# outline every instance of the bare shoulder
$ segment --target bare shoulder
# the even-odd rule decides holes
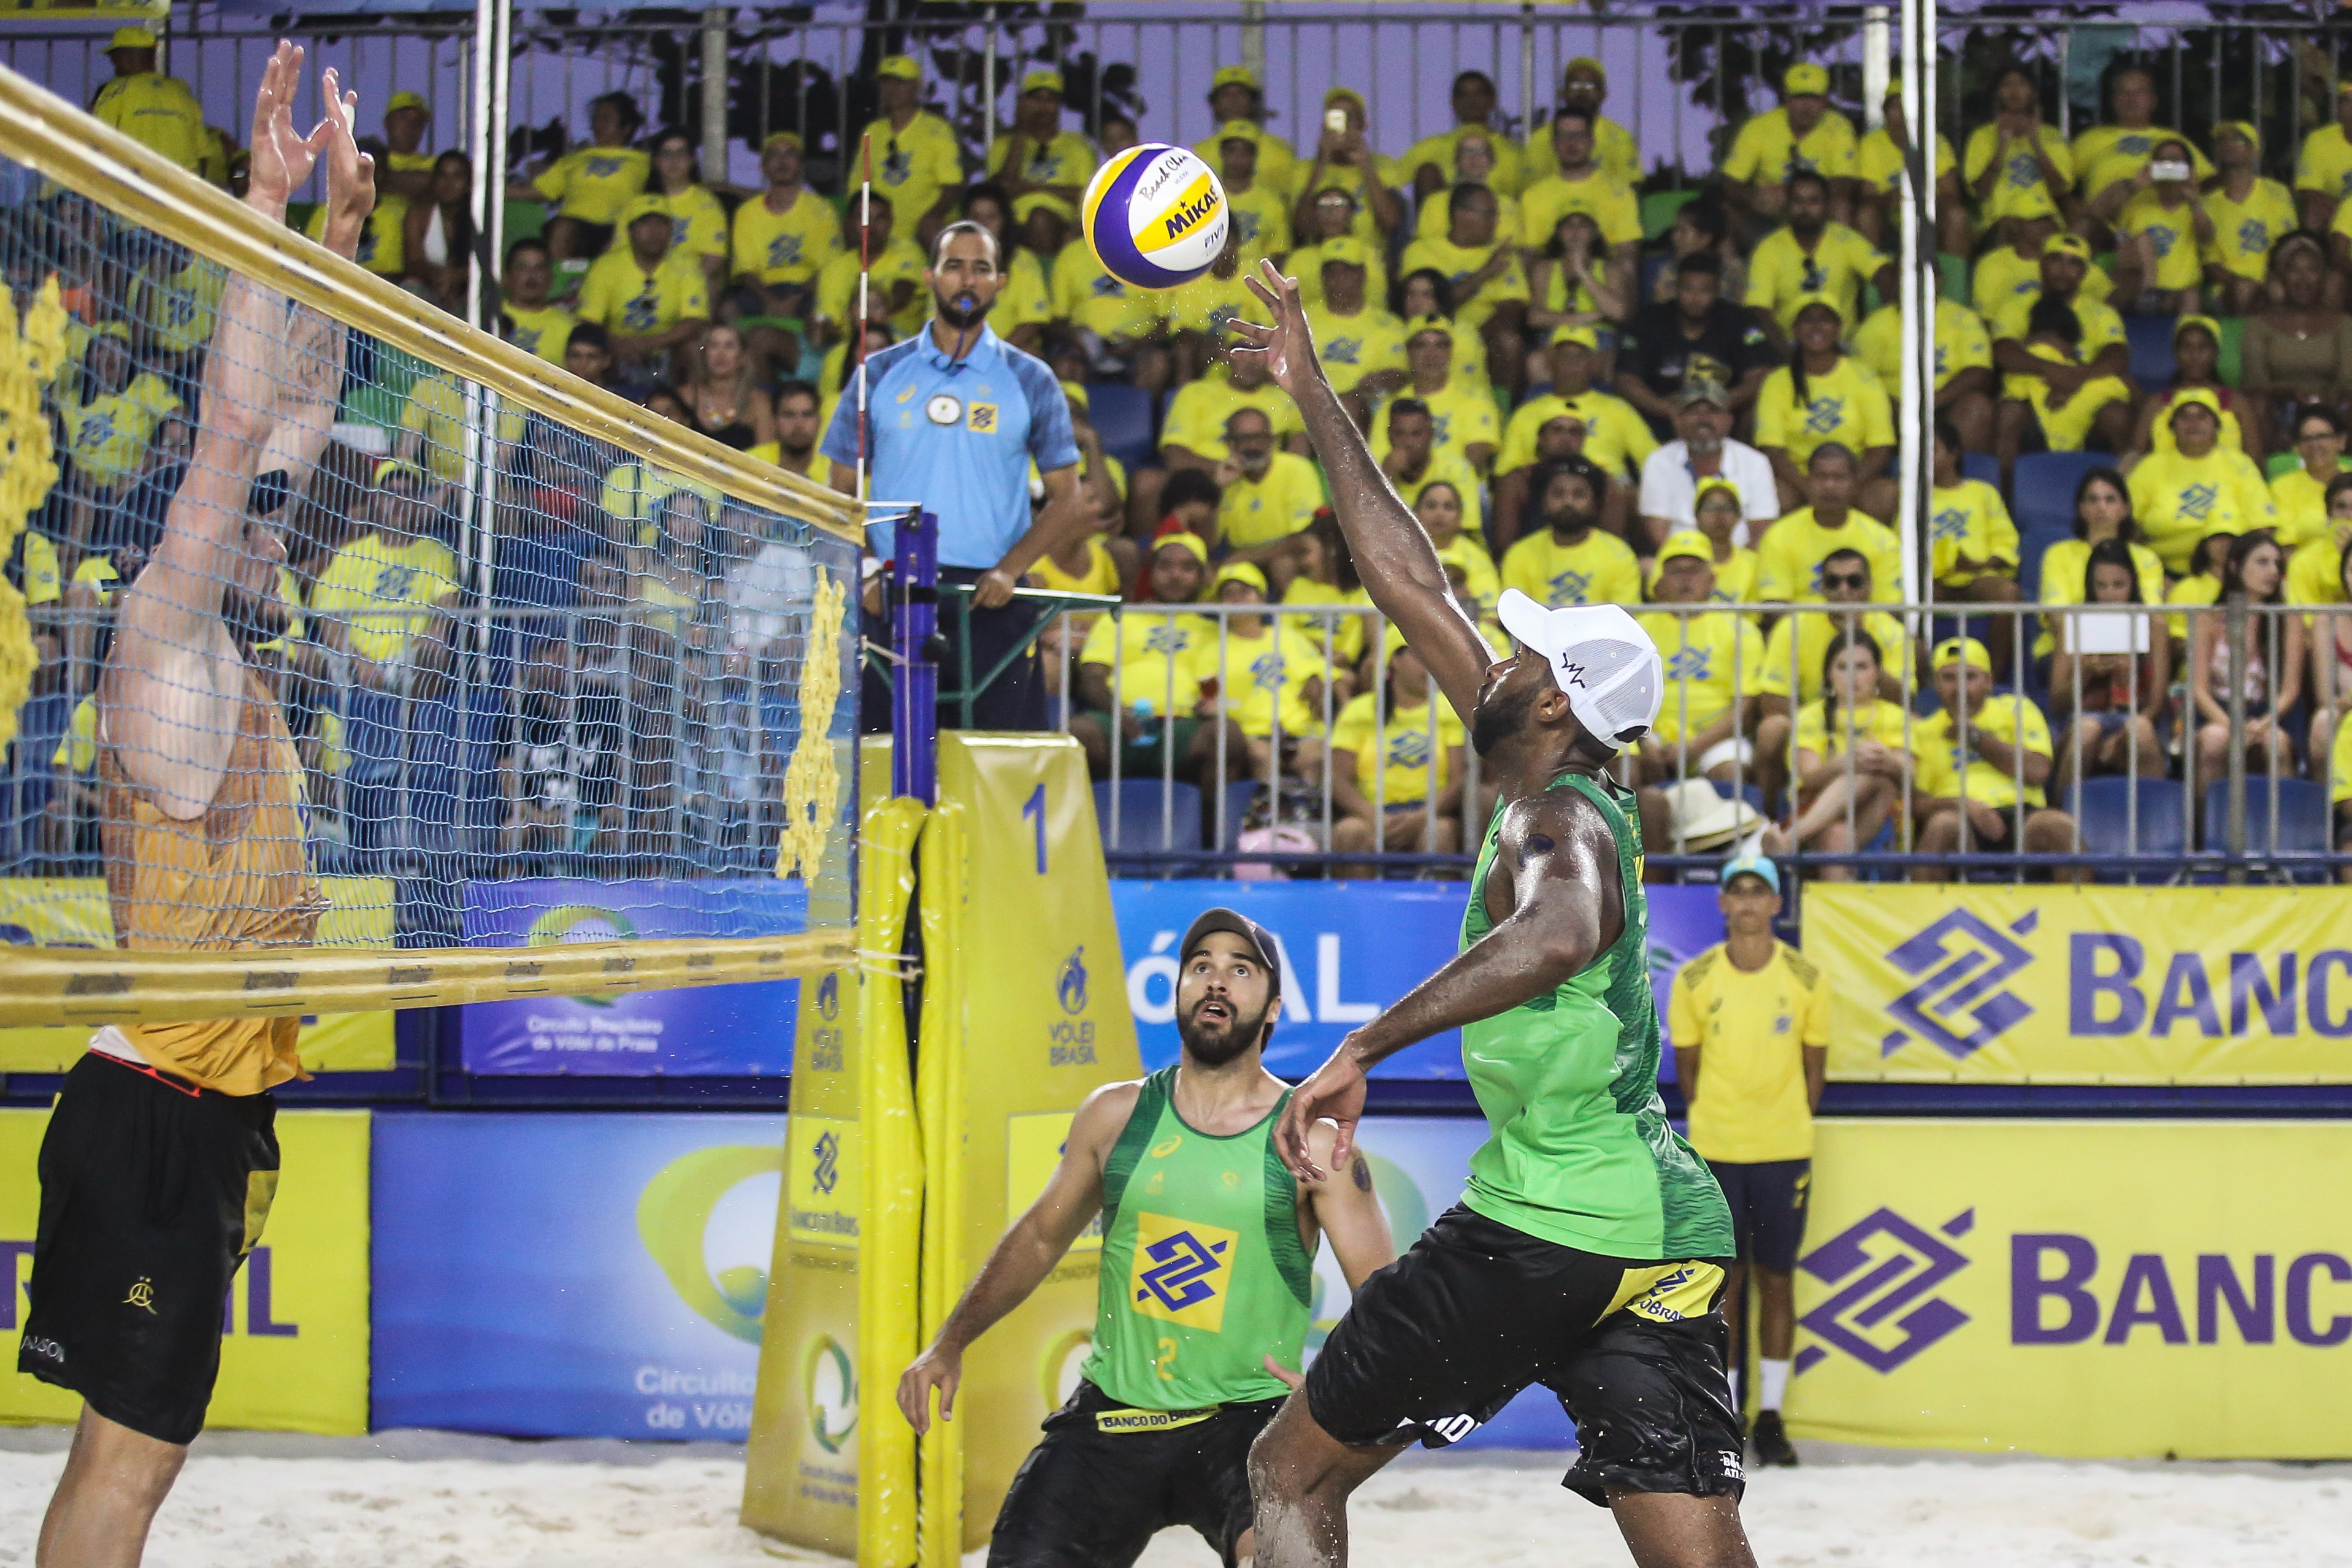
[[[1613,852],[1614,838],[1607,820],[1598,806],[1581,792],[1572,789],[1549,789],[1515,801],[1507,810],[1501,831],[1503,845],[1516,859],[1551,855],[1564,849],[1580,860],[1606,847]]]
[[[1372,1186],[1371,1171],[1360,1146],[1351,1150],[1347,1172],[1335,1173],[1318,1182],[1294,1176],[1302,1197],[1318,1190],[1330,1188],[1343,1180],[1362,1191],[1370,1192]],[[1309,1157],[1316,1167],[1328,1172],[1332,1171],[1332,1156],[1339,1139],[1339,1128],[1330,1119],[1319,1119],[1308,1124],[1307,1137]]]
[[[1102,1085],[1089,1093],[1075,1113],[1066,1146],[1070,1151],[1087,1150],[1096,1155],[1098,1162],[1113,1146],[1139,1102],[1143,1080],[1131,1080]]]

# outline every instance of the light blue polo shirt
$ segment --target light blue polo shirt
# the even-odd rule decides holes
[[[1078,461],[1066,393],[1044,361],[1006,343],[983,323],[971,350],[958,361],[936,348],[928,321],[922,330],[870,356],[866,362],[869,490],[877,500],[917,502],[940,518],[940,565],[981,570],[995,567],[1032,524],[1028,466],[1033,456],[1041,474],[1072,466]],[[858,451],[854,384],[840,402],[820,448],[830,460],[853,465]],[[873,547],[885,548],[877,529]]]

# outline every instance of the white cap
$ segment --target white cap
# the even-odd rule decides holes
[[[1547,608],[1518,590],[1507,590],[1496,603],[1499,621],[1511,636],[1542,653],[1580,724],[1597,741],[1614,749],[1646,734],[1660,711],[1664,689],[1663,664],[1654,641],[1629,612],[1615,604]]]

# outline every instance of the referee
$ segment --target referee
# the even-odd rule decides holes
[[[924,329],[868,357],[865,450],[871,466],[868,494],[879,501],[917,503],[938,517],[940,580],[969,586],[970,642],[972,668],[983,674],[1018,649],[1021,654],[977,697],[972,723],[982,729],[1034,730],[1047,728],[1045,694],[1032,639],[1039,614],[1012,596],[1031,566],[1081,537],[1091,524],[1079,500],[1076,449],[1066,394],[1045,361],[1002,340],[984,321],[1003,282],[996,240],[985,226],[968,221],[947,225],[937,236],[925,277],[936,303]],[[854,392],[843,398],[822,444],[835,489],[855,495],[859,422]],[[942,693],[969,685],[950,616],[941,618],[950,646],[941,668]],[[1033,458],[1043,478],[1045,503],[1033,514],[1028,475]],[[941,703],[941,727],[961,724],[961,706]]]
[[[1738,1257],[1726,1291],[1731,1366],[1741,1375],[1745,1280],[1754,1278],[1759,1293],[1759,1412],[1751,1437],[1756,1461],[1766,1466],[1797,1464],[1780,1414],[1794,1343],[1793,1280],[1809,1199],[1814,1113],[1822,1094],[1828,1039],[1829,990],[1821,968],[1772,935],[1782,904],[1779,872],[1771,860],[1740,858],[1723,865],[1719,895],[1728,939],[1692,958],[1675,976],[1668,1009],[1677,1079],[1689,1108],[1689,1139],[1721,1185],[1732,1215]]]

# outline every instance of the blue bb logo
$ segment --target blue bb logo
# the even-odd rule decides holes
[[[1206,1246],[1187,1229],[1164,1239],[1144,1249],[1153,1264],[1140,1274],[1144,1288],[1138,1291],[1138,1299],[1156,1298],[1162,1308],[1171,1313],[1212,1299],[1217,1293],[1212,1279],[1222,1268],[1220,1256],[1229,1246],[1223,1240]]]
[[[813,1181],[820,1194],[830,1196],[837,1184],[840,1146],[836,1135],[829,1131],[820,1135],[814,1146],[814,1165]]]
[[[1800,1321],[1811,1333],[1883,1375],[1893,1372],[1970,1321],[1967,1313],[1931,1292],[1971,1261],[1948,1241],[1969,1234],[1976,1220],[1971,1207],[1930,1231],[1884,1207],[1807,1254],[1799,1266],[1834,1292]],[[1794,1369],[1801,1374],[1827,1358],[1830,1351],[1812,1344],[1797,1354]]]
[[[1076,1015],[1085,1009],[1087,1000],[1087,973],[1083,963],[1083,945],[1074,950],[1062,967],[1057,986],[1057,995],[1060,1005],[1066,1014]]]
[[[2032,1007],[2002,987],[2035,958],[2033,953],[2011,938],[2031,934],[2038,922],[2038,912],[2029,912],[2004,931],[1965,911],[1954,911],[1887,953],[1890,963],[1919,982],[1886,1006],[1888,1014],[1906,1028],[1895,1030],[1882,1039],[1882,1057],[1893,1054],[1916,1036],[1956,1059],[1964,1060],[2033,1013]]]

